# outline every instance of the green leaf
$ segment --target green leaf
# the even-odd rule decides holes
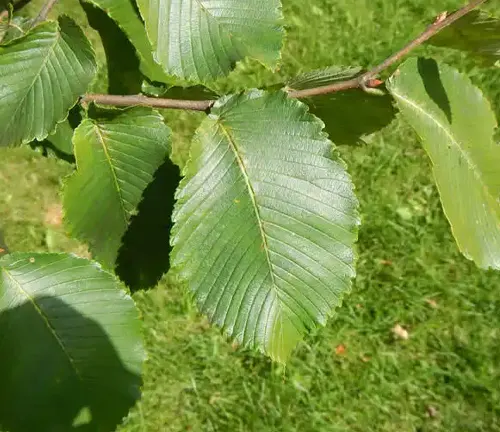
[[[65,254],[17,253],[0,258],[0,350],[1,356],[0,381],[0,429],[12,431],[68,431],[79,425],[95,431],[113,431],[140,396],[141,372],[145,355],[141,339],[141,324],[133,301],[122,289],[114,277],[89,261]]]
[[[185,169],[174,214],[172,266],[188,283],[203,313],[243,345],[261,350],[280,362],[284,362],[295,345],[308,332],[325,323],[351,287],[355,257],[354,248],[359,220],[353,186],[344,164],[333,152],[333,145],[322,132],[323,123],[308,113],[305,105],[289,98],[282,92],[271,94],[254,90],[249,94],[226,97],[217,102],[209,117],[201,125],[192,144],[191,158]]]
[[[165,74],[160,65],[155,62],[153,57],[151,44],[147,36],[146,30],[143,24],[132,0],[86,0],[105,11],[119,26],[125,33],[134,46],[140,61],[142,73],[152,81],[165,82],[175,84],[175,79]]]
[[[404,64],[390,80],[389,88],[405,118],[421,137],[424,147],[431,159],[434,173],[444,210],[460,249],[465,256],[475,262],[479,267],[500,269],[500,146],[492,140],[497,123],[490,105],[479,89],[474,86],[468,78],[449,66],[436,64],[434,60],[412,59]]]
[[[62,123],[58,124],[56,131],[52,134],[47,137],[47,141],[53,144],[54,148],[58,151],[68,155],[73,155],[73,146],[72,139],[74,131],[69,122],[67,120]]]
[[[478,10],[474,10],[440,32],[427,42],[432,45],[462,50],[468,52],[473,55],[480,57],[486,62],[491,64],[500,59],[500,20],[491,16],[486,12]]]
[[[329,85],[336,82],[352,79],[359,75],[362,71],[362,67],[346,67],[332,66],[326,68],[307,72],[297,76],[287,82],[287,89],[294,90],[300,90],[307,89]]]
[[[333,142],[338,145],[356,145],[362,143],[365,138],[390,124],[395,117],[395,110],[393,106],[393,99],[387,94],[376,95],[359,89],[355,89],[347,92],[340,92],[307,98],[304,102],[308,104],[312,113],[322,119],[325,123],[325,130]],[[289,91],[301,90],[324,86],[338,82],[352,79],[360,75],[364,71],[359,67],[332,66],[324,69],[310,71],[302,74],[287,82],[284,90]]]
[[[212,90],[202,85],[188,86],[174,86],[156,85],[144,80],[141,86],[141,90],[143,94],[153,97],[177,99],[198,100],[205,100],[216,99],[222,95],[216,93]]]
[[[393,99],[388,94],[382,95],[374,95],[358,89],[309,98],[307,102],[312,113],[322,119],[325,123],[325,130],[333,142],[338,145],[355,145],[361,143],[370,135],[384,128],[394,120],[396,112],[393,105]]]
[[[168,0],[138,0],[139,8],[144,19],[149,37],[152,42],[155,58],[167,72],[187,80],[206,82],[228,74],[237,62],[248,56],[255,58],[266,65],[274,67],[279,59],[283,35],[281,24],[280,0],[221,0],[217,1],[201,0],[174,1]]]
[[[46,22],[36,27],[23,38],[16,39],[5,46],[0,46],[0,125],[0,146],[17,145],[30,142],[35,139],[41,141],[56,128],[57,123],[64,121],[71,107],[75,105],[80,95],[84,93],[94,76],[96,67],[93,51],[87,39],[79,28],[67,16],[59,19],[60,31],[57,22]]]
[[[156,171],[168,156],[170,149],[170,130],[163,122],[163,118],[152,109],[139,107],[121,111],[109,111],[107,118],[87,119],[76,129],[73,141],[78,170],[68,180],[64,189],[64,199],[65,221],[73,236],[88,243],[90,250],[98,261],[108,268],[114,267],[123,236],[147,186],[151,182]]]
[[[55,132],[47,136],[46,140],[40,141],[34,141],[30,143],[31,148],[40,153],[46,157],[54,157],[72,164],[75,162],[73,150],[73,144],[72,140],[74,131],[82,121],[82,113],[86,113],[80,105],[75,105],[69,112],[67,120],[64,121],[58,124]]]

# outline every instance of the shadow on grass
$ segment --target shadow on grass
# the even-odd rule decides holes
[[[89,432],[112,432],[122,420],[140,396],[141,379],[129,371],[123,365],[105,331],[94,321],[84,316],[57,298],[42,296],[12,309],[0,311],[0,428],[6,432],[66,432],[70,431]],[[56,309],[59,319],[47,319]]]

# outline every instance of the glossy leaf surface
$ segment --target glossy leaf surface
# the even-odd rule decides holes
[[[41,141],[55,130],[57,124],[66,118],[70,109],[75,105],[80,95],[84,93],[94,76],[96,68],[93,50],[80,28],[68,18],[62,17],[58,22],[46,22],[39,25],[25,36],[0,47],[0,130],[0,146],[17,145],[35,140]]]
[[[139,8],[144,19],[149,37],[152,43],[155,59],[169,73],[184,79],[199,82],[209,81],[228,74],[237,62],[248,56],[257,59],[266,65],[274,67],[279,59],[283,33],[281,23],[280,0],[218,0],[138,0]]]
[[[355,258],[354,247],[358,227],[357,203],[352,184],[343,162],[333,154],[333,145],[322,132],[323,123],[308,113],[305,104],[289,99],[283,91],[273,94],[255,91],[245,95],[227,97],[220,100],[197,132],[177,197],[174,219],[172,265],[188,283],[202,311],[245,347],[257,348],[283,363],[301,338],[319,325],[323,325],[346,293],[350,290]]]
[[[114,430],[140,395],[142,364],[145,356],[141,339],[141,324],[133,301],[122,289],[115,278],[87,260],[64,254],[15,253],[0,258],[0,347],[1,357],[0,380],[0,426],[1,430],[26,431],[81,430]]]

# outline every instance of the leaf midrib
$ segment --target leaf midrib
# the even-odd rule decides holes
[[[250,197],[258,225],[262,240],[263,248],[265,252],[273,288],[276,288],[275,278],[273,272],[273,268],[269,252],[269,247],[262,219],[258,205],[255,192],[251,183],[250,178],[243,160],[238,149],[237,144],[221,121],[217,121],[217,124],[227,140],[242,174]]]
[[[119,204],[122,211],[121,213],[126,227],[128,223],[127,212],[124,206],[124,201],[116,172],[112,162],[112,160],[107,147],[105,143],[104,134],[99,125],[93,122],[90,124],[92,124],[96,132],[98,139],[101,144],[104,153],[109,166],[109,170],[110,170],[118,197]]]
[[[82,376],[77,367],[74,360],[66,348],[63,342],[58,335],[55,329],[51,324],[48,316],[44,314],[44,313],[35,300],[26,290],[24,290],[20,282],[17,281],[5,267],[2,268],[4,274],[9,278],[18,289],[22,296],[24,296],[31,304],[36,312],[40,317],[49,331],[52,335],[66,357],[68,361],[78,380],[83,381]]]
[[[407,98],[400,94],[393,88],[391,92],[393,95],[414,108],[435,123],[449,138],[453,145],[457,148],[459,152],[466,161],[468,166],[470,166],[477,180],[480,184],[489,197],[493,202],[497,202],[495,196],[490,192],[490,188],[484,182],[481,175],[481,172],[475,163],[471,160],[469,156],[461,147],[459,143],[442,123],[438,121],[432,116],[429,114],[422,108],[410,99]],[[498,212],[495,212],[498,220]]]

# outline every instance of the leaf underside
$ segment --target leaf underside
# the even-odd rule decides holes
[[[228,74],[237,62],[247,57],[252,57],[273,68],[279,59],[283,35],[281,24],[282,15],[280,9],[281,5],[279,0],[215,0],[138,0],[138,5],[145,22],[146,28],[153,47],[155,59],[169,73],[184,79],[197,82],[207,82]]]
[[[350,287],[354,271],[355,254],[353,248],[357,237],[358,205],[351,181],[341,160],[332,156],[333,145],[321,131],[324,124],[308,113],[305,104],[290,99],[282,92],[271,94],[254,90],[246,95],[232,96],[221,99],[198,130],[192,145],[191,158],[185,169],[174,214],[172,265],[188,283],[203,313],[244,346],[258,349],[283,363],[295,345],[308,332],[325,323]]]
[[[333,66],[325,68],[306,72],[292,79],[287,82],[287,89],[294,90],[301,90],[324,86],[340,81],[348,80],[356,77],[363,71],[361,67],[350,67]]]
[[[19,431],[40,430],[72,430],[75,417],[84,407],[91,412],[91,430],[113,430],[140,396],[142,362],[145,356],[141,339],[141,326],[133,300],[123,291],[115,278],[87,260],[64,254],[43,254],[17,253],[0,258],[0,350],[2,357],[0,372],[0,428]]]
[[[437,64],[434,60],[412,59],[405,63],[390,80],[389,90],[396,99],[403,116],[418,133],[431,160],[444,211],[451,225],[454,236],[462,253],[480,267],[500,269],[500,145],[494,142],[493,136],[497,125],[496,119],[489,103],[480,90],[473,85],[470,80],[451,67]]]
[[[123,236],[147,186],[152,182],[154,174],[168,156],[170,149],[170,129],[165,125],[161,116],[151,109],[139,107],[117,112],[109,111],[107,118],[84,120],[76,130],[73,138],[74,150],[78,169],[68,180],[64,188],[64,201],[65,221],[72,235],[88,243],[91,251],[97,260],[109,269],[114,267]]]

